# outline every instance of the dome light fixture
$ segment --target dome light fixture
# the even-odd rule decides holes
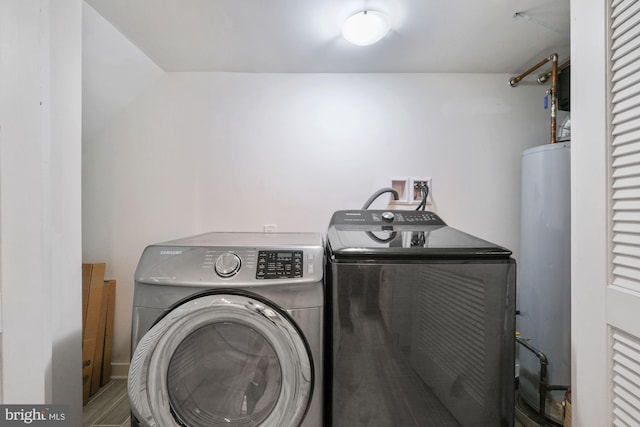
[[[375,43],[382,39],[389,31],[389,26],[384,15],[377,11],[364,10],[353,15],[346,19],[343,25],[342,30],[343,37],[351,43],[361,46],[367,46]]]

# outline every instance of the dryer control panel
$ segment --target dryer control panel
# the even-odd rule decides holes
[[[135,274],[135,282],[156,285],[176,285],[203,287],[222,286],[272,286],[284,283],[295,284],[322,281],[324,274],[324,248],[322,236],[318,233],[207,233],[207,234],[170,242],[150,245],[144,251]]]
[[[256,273],[256,279],[298,278],[303,277],[303,251],[284,251],[280,250],[268,251],[261,250],[258,254],[258,259]]]

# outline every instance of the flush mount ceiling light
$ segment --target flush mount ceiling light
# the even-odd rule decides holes
[[[389,30],[389,26],[384,15],[378,12],[365,10],[350,16],[344,23],[342,29],[343,37],[351,43],[362,46],[370,45],[379,41],[386,35]]]

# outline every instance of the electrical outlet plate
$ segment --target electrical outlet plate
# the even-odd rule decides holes
[[[422,197],[421,186],[427,184],[429,191],[427,198],[427,204],[432,204],[433,187],[432,178],[430,177],[412,177],[410,180],[410,193],[411,191],[410,200],[411,204],[418,204],[422,201]]]

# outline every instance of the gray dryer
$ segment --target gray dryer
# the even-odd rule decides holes
[[[165,243],[150,245],[143,252],[135,274],[132,338],[133,352],[128,382],[133,426],[207,426],[322,427],[323,374],[323,320],[324,300],[323,277],[324,259],[322,234],[313,233],[209,233]]]

